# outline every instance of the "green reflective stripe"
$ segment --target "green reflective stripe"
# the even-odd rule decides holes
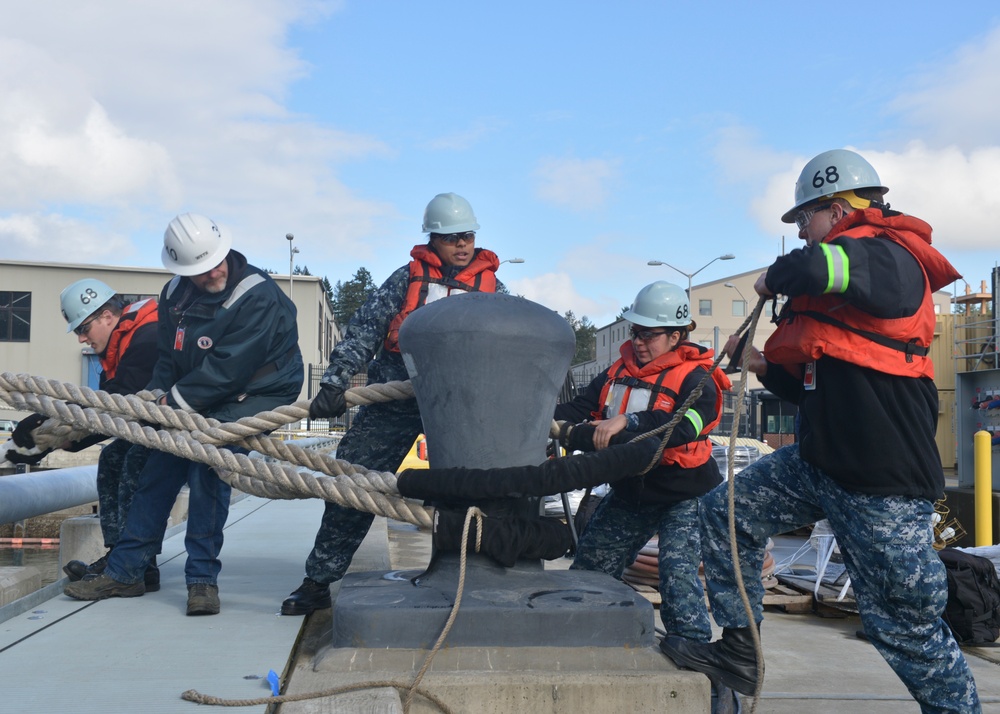
[[[704,423],[700,415],[692,408],[685,413],[685,418],[689,420],[694,427],[697,434],[700,435],[704,427]]]
[[[840,246],[821,243],[820,247],[826,259],[828,275],[828,283],[823,294],[834,293],[842,294],[847,291],[849,281],[849,259],[844,249]]]

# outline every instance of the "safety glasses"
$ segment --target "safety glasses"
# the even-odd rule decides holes
[[[460,241],[471,242],[475,241],[475,232],[471,231],[443,234],[433,234],[436,238],[447,244],[453,244]]]
[[[667,331],[663,330],[659,330],[639,329],[634,326],[630,327],[630,334],[633,339],[639,339],[645,342],[651,341],[662,335],[667,334]]]
[[[90,329],[93,323],[96,321],[97,317],[94,317],[89,320],[82,323],[72,331],[78,336],[84,336],[88,335]]]
[[[798,229],[801,230],[805,229],[809,224],[816,213],[831,208],[833,204],[831,203],[827,203],[809,209],[805,209],[796,214],[795,219],[795,223]]]

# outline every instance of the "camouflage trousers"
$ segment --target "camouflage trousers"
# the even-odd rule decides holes
[[[966,660],[941,617],[947,598],[945,569],[932,546],[932,503],[924,499],[856,493],[843,489],[819,469],[802,460],[797,444],[778,450],[743,470],[734,480],[736,536],[743,578],[756,622],[763,620],[760,572],[767,538],[827,518],[839,544],[867,636],[920,704],[922,713],[980,712],[976,686]],[[750,626],[737,589],[729,548],[727,483],[702,496],[701,513],[703,554],[713,617],[720,626],[734,628]]]
[[[698,519],[699,506],[697,498],[673,504],[632,504],[612,494],[602,500],[581,536],[572,569],[602,571],[617,579],[621,578],[624,568],[631,564],[653,535],[658,535],[659,590],[661,595],[660,618],[668,635],[676,635],[703,642],[710,642],[712,634],[702,586],[698,576],[701,553]]]
[[[97,486],[99,505],[99,518],[105,546],[109,548],[117,544],[124,526],[126,516],[138,483],[139,475],[144,467],[150,450],[122,439],[116,439],[103,447],[98,460],[97,477]]]
[[[338,459],[379,471],[395,472],[422,430],[422,424],[415,400],[362,406],[353,424],[339,444],[336,455]],[[328,500],[313,549],[306,560],[306,574],[310,579],[322,583],[331,583],[341,579],[346,572],[355,553],[366,536],[374,518],[371,514],[344,507]]]

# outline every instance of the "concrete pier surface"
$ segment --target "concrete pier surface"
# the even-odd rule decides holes
[[[269,696],[268,670],[281,675],[288,691],[303,694],[333,687],[334,676],[321,665],[335,663],[338,653],[323,654],[331,633],[329,610],[306,618],[278,616],[281,600],[302,581],[304,559],[310,550],[324,505],[319,500],[277,501],[248,497],[233,504],[222,553],[223,569],[219,580],[222,614],[210,617],[185,617],[183,530],[166,539],[161,559],[162,589],[139,598],[83,603],[63,596],[58,582],[30,598],[0,608],[0,669],[4,676],[3,712],[185,713],[223,711],[181,700],[180,693],[190,689],[221,698],[249,699]],[[811,614],[789,614],[768,608],[762,632],[767,671],[758,712],[840,714],[919,712],[897,679],[872,646],[854,635],[861,625],[857,617],[826,618]],[[411,526],[378,519],[355,561],[354,571],[407,569],[425,566],[430,554],[429,537]],[[651,650],[635,656],[657,678],[677,676],[694,687],[694,704],[682,705],[682,697],[651,701],[644,687],[604,687],[614,698],[609,712],[702,712],[707,682],[701,675],[677,670],[666,658]],[[236,711],[273,713],[390,711],[397,694],[377,691],[342,699],[312,699],[276,707],[240,707]],[[966,651],[988,712],[1000,713],[1000,649],[979,648]],[[435,661],[443,672],[450,660],[446,645]],[[569,567],[567,558],[546,565],[555,569]],[[420,667],[423,651],[410,656]]]

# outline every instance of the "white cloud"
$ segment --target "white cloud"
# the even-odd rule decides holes
[[[648,258],[640,258],[623,249],[624,241],[622,236],[614,234],[603,234],[588,242],[575,245],[573,249],[562,253],[553,271],[527,278],[503,279],[512,293],[518,294],[556,310],[561,314],[571,309],[578,318],[587,317],[596,325],[603,326],[613,321],[621,309],[632,302],[640,287],[657,279],[666,279],[660,268],[647,267],[645,263]]]
[[[590,211],[601,207],[607,200],[611,186],[619,177],[619,160],[562,158],[547,157],[540,160],[533,174],[536,195],[543,201],[575,211]]]
[[[0,40],[0,116],[0,210],[8,215],[7,232],[25,230],[11,241],[6,257],[26,259],[33,241],[60,243],[60,225],[73,225],[82,214],[94,225],[110,224],[131,235],[158,236],[173,213],[189,210],[205,213],[233,226],[241,250],[271,245],[273,237],[291,231],[312,238],[310,260],[317,263],[345,253],[366,255],[372,245],[356,241],[379,220],[395,216],[393,207],[354,195],[333,172],[338,162],[392,153],[379,139],[332,129],[290,114],[283,103],[291,84],[310,69],[284,42],[289,26],[331,14],[340,4],[310,0],[245,0],[239,3],[207,3],[191,0],[162,3],[110,0],[96,6],[69,1],[18,4],[6,9]],[[105,252],[109,243],[92,232],[79,232],[80,250],[65,254],[74,261]],[[55,205],[64,215],[37,216]]]
[[[980,38],[962,47],[950,61],[940,62],[925,66],[907,84],[913,89],[905,89],[889,103],[890,111],[897,113],[934,147],[955,146],[968,153],[976,148],[1000,143],[1000,74],[996,71],[1000,63],[1000,27],[995,27]]]
[[[994,216],[1000,214],[1000,194],[993,188],[1000,184],[1000,146],[986,147],[965,152],[954,146],[933,150],[921,141],[914,141],[900,151],[879,151],[866,148],[844,147],[857,151],[875,167],[882,182],[891,189],[885,198],[893,208],[922,218],[933,226],[935,244],[939,249],[960,252],[996,248],[996,236]],[[797,236],[797,230],[793,225],[780,223],[779,216],[792,207],[792,188],[803,166],[811,157],[799,157],[792,160],[784,171],[770,176],[763,192],[752,201],[750,209],[762,230],[773,235]]]
[[[976,267],[996,250],[996,217],[1000,210],[1000,109],[1000,75],[994,70],[1000,62],[1000,28],[996,28],[980,39],[959,49],[951,60],[922,68],[922,74],[914,75],[909,84],[920,88],[905,91],[888,100],[887,108],[901,117],[907,129],[896,129],[896,136],[879,147],[844,147],[856,150],[875,167],[883,183],[891,189],[885,198],[895,209],[921,217],[933,226],[935,244],[949,259]],[[761,165],[769,167],[763,190],[757,190],[748,209],[764,234],[797,236],[794,226],[780,223],[779,216],[792,206],[792,189],[802,167],[812,156],[791,156],[761,147],[753,134],[738,127],[722,134],[715,154],[724,174],[749,186],[755,181],[748,168]],[[902,132],[912,132],[911,139]]]
[[[0,245],[4,246],[4,258],[44,262],[55,260],[62,262],[121,264],[123,256],[127,255],[133,250],[127,237],[95,226],[91,223],[49,214],[15,214],[0,218]],[[6,250],[15,246],[17,250]]]
[[[586,316],[595,321],[592,316],[606,314],[611,306],[598,302],[589,296],[591,291],[586,295],[579,292],[568,273],[560,272],[556,273],[547,273],[531,277],[504,281],[512,294],[519,295],[557,311],[561,316],[571,309],[578,318]]]

